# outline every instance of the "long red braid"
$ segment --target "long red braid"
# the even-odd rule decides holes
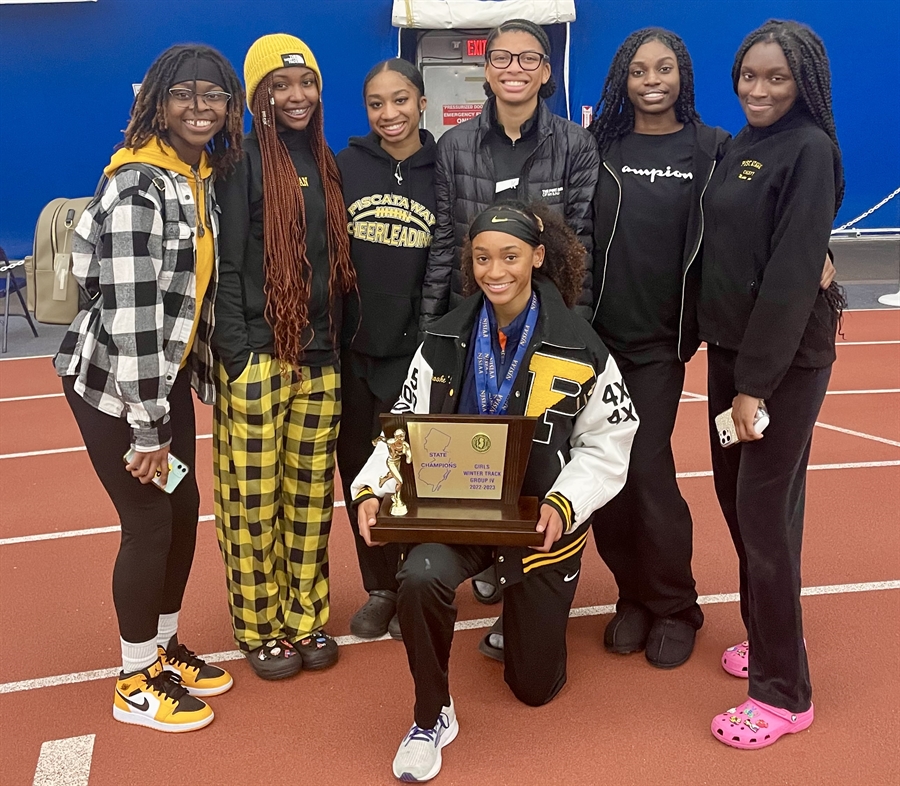
[[[271,97],[272,74],[263,79],[254,93],[252,111],[262,160],[264,215],[264,259],[266,303],[265,316],[274,333],[275,357],[296,369],[302,352],[301,337],[309,324],[308,306],[312,268],[307,256],[306,238],[307,226],[303,194],[295,168],[285,144],[278,136]],[[350,258],[350,245],[339,170],[333,155],[325,141],[321,104],[310,119],[308,128],[312,153],[321,177],[325,197],[327,242],[329,253],[329,304],[355,287],[356,277]],[[330,309],[329,321],[332,340],[337,339]]]

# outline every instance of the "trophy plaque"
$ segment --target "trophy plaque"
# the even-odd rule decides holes
[[[384,435],[378,439],[388,444],[389,452],[385,482],[400,473],[402,501],[398,507],[390,494],[385,495],[371,536],[377,541],[413,543],[432,542],[452,544],[534,546],[543,544],[543,535],[535,530],[538,518],[538,498],[520,496],[536,424],[536,418],[519,416],[420,415],[387,413],[380,416]]]

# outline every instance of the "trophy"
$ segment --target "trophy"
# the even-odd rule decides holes
[[[408,509],[402,499],[401,494],[403,480],[400,469],[403,458],[406,457],[406,463],[410,463],[412,458],[409,444],[407,443],[405,431],[399,428],[394,431],[393,438],[389,439],[382,435],[372,441],[373,446],[383,441],[388,449],[388,458],[386,459],[387,473],[379,479],[379,487],[383,487],[392,478],[395,482],[395,489],[392,499],[390,512],[392,516],[404,516],[408,513]]]
[[[538,515],[538,498],[520,496],[531,448],[536,422],[534,417],[513,416],[427,415],[390,413],[380,415],[384,434],[372,442],[384,442],[388,448],[387,473],[378,480],[381,486],[393,479],[397,484],[393,499],[384,499],[372,531],[376,541],[409,543],[428,542],[479,545],[542,545],[543,535],[535,531]]]

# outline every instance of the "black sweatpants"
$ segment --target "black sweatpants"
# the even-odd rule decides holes
[[[618,586],[620,600],[643,605],[657,617],[680,616],[699,629],[704,618],[699,607],[691,568],[692,550],[692,517],[678,487],[671,440],[684,380],[685,365],[676,359],[637,364],[617,352],[615,358],[641,422],[631,449],[627,481],[622,491],[593,515],[592,526],[599,553],[614,575]]]
[[[443,706],[449,704],[448,666],[457,612],[454,601],[457,587],[493,563],[493,548],[483,546],[454,546],[442,544],[418,544],[411,549],[398,574],[399,584],[398,614],[411,672],[415,683],[415,723],[422,728],[433,728]],[[505,681],[519,700],[531,706],[540,706],[554,698],[566,682],[566,627],[580,572],[571,572],[550,570],[526,575],[523,581],[505,587],[503,620]]]
[[[346,507],[352,528],[363,585],[366,591],[385,590],[396,592],[398,588],[396,575],[399,561],[399,544],[390,543],[378,548],[370,548],[361,537],[355,512],[351,505],[351,485],[373,452],[372,440],[382,433],[379,415],[389,411],[398,398],[401,378],[395,395],[388,399],[379,398],[371,389],[367,381],[354,373],[354,365],[345,354],[342,358],[341,390],[343,411],[337,445],[337,459]]]
[[[130,643],[141,643],[157,638],[158,616],[180,610],[194,555],[200,498],[196,479],[195,418],[190,382],[190,368],[180,370],[168,399],[172,432],[171,453],[189,467],[189,472],[170,495],[151,484],[143,485],[126,470],[123,456],[130,450],[132,433],[127,421],[101,412],[83,400],[74,390],[74,377],[64,377],[62,381],[65,395],[81,432],[92,465],[118,513],[121,526],[121,541],[113,573],[113,596],[121,638]]]
[[[733,384],[736,353],[710,346],[708,354],[709,423],[715,490],[739,558],[741,611],[750,644],[749,697],[797,713],[810,709],[811,689],[803,632],[800,598],[801,580],[801,551],[804,516],[806,475],[814,426],[827,389],[832,367],[814,369],[791,367],[773,394],[765,401],[771,420],[762,440],[721,448],[713,418],[730,407],[737,392]]]

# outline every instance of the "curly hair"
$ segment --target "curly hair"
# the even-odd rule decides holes
[[[736,54],[732,69],[733,90],[737,93],[744,57],[749,49],[757,43],[775,42],[782,49],[798,89],[798,98],[815,122],[831,139],[840,155],[840,150],[832,107],[831,79],[830,64],[823,42],[811,28],[797,22],[772,19],[752,32],[745,38]],[[841,206],[845,188],[843,174],[841,171],[840,185],[836,193],[835,216]]]
[[[590,128],[597,140],[601,151],[605,150],[612,141],[634,131],[634,108],[628,97],[627,86],[629,67],[637,51],[642,45],[651,41],[658,41],[668,48],[675,54],[679,74],[680,90],[674,108],[678,122],[700,122],[700,116],[695,107],[694,78],[692,62],[683,40],[673,32],[657,27],[640,29],[630,34],[620,46],[614,56],[605,80],[600,99],[595,108],[596,117]]]
[[[537,224],[536,217],[544,224],[540,235],[541,243],[545,249],[545,256],[540,272],[554,283],[569,309],[576,305],[583,290],[585,248],[562,218],[544,203],[539,201],[529,203],[513,200],[497,202],[493,207],[503,206],[521,212]],[[473,256],[471,242],[467,237],[461,255],[461,265],[465,296],[480,291],[474,276]]]
[[[214,135],[207,146],[210,164],[216,175],[222,175],[231,170],[242,154],[244,91],[241,82],[229,61],[215,49],[202,45],[183,44],[170,47],[155,60],[144,77],[133,103],[129,122],[124,133],[124,146],[132,150],[138,150],[155,137],[169,144],[168,133],[165,126],[165,113],[173,78],[184,62],[201,56],[212,61],[218,66],[225,82],[221,87],[232,96],[228,103],[224,127]]]

